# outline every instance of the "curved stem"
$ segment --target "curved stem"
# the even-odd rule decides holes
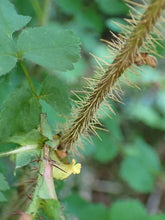
[[[143,44],[144,41],[151,30],[154,27],[155,23],[160,16],[162,11],[165,7],[165,0],[153,0],[146,10],[127,40],[125,44],[121,49],[112,63],[101,79],[96,85],[93,91],[88,95],[84,104],[78,108],[78,114],[75,119],[71,126],[65,133],[62,137],[61,142],[61,150],[66,151],[70,150],[75,142],[78,140],[79,136],[87,131],[90,126],[90,123],[94,121],[95,115],[100,105],[106,98],[109,92],[111,92],[115,83],[126,69],[134,62],[136,56],[139,49]]]
[[[27,79],[32,92],[35,97],[38,98],[37,94],[33,85],[30,77],[27,69],[23,60],[20,60],[20,63],[24,73]]]

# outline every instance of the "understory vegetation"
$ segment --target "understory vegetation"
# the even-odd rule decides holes
[[[165,76],[164,72],[165,64],[165,43],[164,39],[165,29],[165,19],[164,14],[165,0],[152,0],[148,1],[132,0],[26,0],[0,0],[0,220],[33,220],[37,219],[58,220],[165,220],[165,140],[164,136],[165,126]]]

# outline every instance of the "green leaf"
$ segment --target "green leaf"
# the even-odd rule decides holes
[[[48,122],[46,113],[42,113],[40,116],[40,127],[42,135],[46,137],[50,140],[53,140],[51,129]]]
[[[19,148],[19,145],[18,144],[10,143],[2,143],[4,144],[0,144],[0,154],[3,153],[10,151],[15,150]]]
[[[106,163],[110,161],[115,158],[115,157],[118,153],[118,148],[115,144],[111,137],[110,133],[102,131],[99,131],[97,132],[101,139],[101,140],[96,136],[93,137],[93,142],[92,146],[86,147],[87,148],[93,148],[92,151],[90,149],[90,155],[92,152],[92,157],[98,161],[104,163]],[[92,144],[87,144],[90,145]]]
[[[6,180],[5,179],[4,175],[1,173],[0,174],[0,191],[5,191],[9,189],[9,186]]]
[[[28,164],[32,161],[32,159],[36,158],[36,156],[40,154],[40,150],[33,150],[29,151],[21,153],[16,154],[16,163],[15,161],[16,165],[16,169],[27,165]]]
[[[64,203],[66,208],[64,210],[67,216],[67,219],[75,219],[84,220],[88,219],[103,220],[108,220],[108,210],[104,205],[100,204],[93,204],[86,201],[76,194],[72,193],[67,199],[66,197]],[[80,208],[81,206],[81,210]]]
[[[113,15],[119,15],[123,14],[128,13],[128,9],[129,10],[125,3],[123,1],[119,0],[95,0],[99,6],[102,11],[107,14],[112,16]]]
[[[45,137],[42,136],[38,130],[34,129],[33,130],[27,133],[22,133],[24,134],[18,135],[13,136],[7,140],[10,142],[15,143],[16,143],[22,146],[24,145],[37,144],[39,145],[43,143],[44,141],[45,139],[46,141]]]
[[[61,114],[66,114],[70,112],[70,103],[69,99],[68,90],[66,84],[56,77],[52,76],[47,76],[42,85],[41,91],[40,94],[40,98],[52,106],[55,110],[57,112]]]
[[[2,192],[0,192],[0,202],[6,202],[7,200]]]
[[[139,201],[131,199],[128,200],[118,201],[112,204],[111,208],[110,209],[110,220],[148,220],[148,217],[146,211],[144,207]]]
[[[122,162],[120,169],[120,174],[122,177],[131,187],[140,192],[148,192],[152,191],[156,177],[162,172],[162,169],[159,157],[152,147],[139,138],[137,138],[135,142],[131,145],[126,146],[123,152],[127,155],[126,156]]]
[[[126,25],[127,24],[126,21],[122,20],[124,19],[118,18],[109,18],[111,19],[107,19],[106,24],[108,28],[114,32],[118,33],[122,32],[122,26],[120,25]]]
[[[80,220],[86,220],[87,218],[88,215],[88,219],[102,220],[106,220],[110,219],[108,217],[108,211],[104,205],[102,204],[90,204],[87,206],[86,207],[84,211],[81,211]]]
[[[82,27],[90,29],[94,31],[98,31],[96,32],[100,33],[102,32],[104,28],[103,21],[102,17],[101,17],[97,8],[96,5],[92,4],[87,7],[83,7],[79,12],[78,14],[77,12],[76,19],[78,24],[81,24]]]
[[[68,14],[73,14],[77,13],[76,14],[80,12],[80,10],[83,6],[83,2],[80,0],[76,1],[78,0],[66,0],[68,1],[64,0],[55,0],[57,5],[59,5],[64,12]]]
[[[42,108],[42,112],[46,113],[47,115],[48,122],[51,128],[53,134],[56,134],[55,133],[55,129],[56,131],[59,127],[58,126],[59,124],[63,124],[66,123],[66,118],[61,116],[62,115],[57,114],[57,113],[54,109],[54,108],[44,101],[42,100],[40,100],[40,101]],[[54,130],[54,133],[53,132]]]
[[[0,33],[5,33],[10,37],[11,37],[13,32],[17,31],[24,27],[30,20],[31,18],[27,16],[18,15],[13,5],[7,0],[1,0],[0,3]]]
[[[120,169],[120,174],[123,179],[134,189],[140,192],[151,192],[154,186],[154,178],[137,158],[131,157],[126,157],[122,162]]]
[[[94,158],[100,162],[106,163],[107,162],[112,161],[110,160],[114,159],[118,152],[118,148],[114,143],[110,136],[111,135],[105,132],[98,132],[98,133],[100,136],[102,140],[101,142],[97,136],[94,137],[95,142],[96,146],[96,148],[94,154]]]
[[[128,117],[135,120],[135,119],[140,121],[147,125],[148,126],[153,128],[157,128],[163,130],[165,130],[165,120],[164,118],[160,116],[159,112],[156,111],[152,106],[146,105],[145,105],[142,103],[140,103],[136,102],[136,109],[135,107],[134,109],[135,103],[131,103],[131,105],[127,106],[127,109],[129,109],[127,115],[128,113]]]
[[[23,30],[18,39],[18,48],[19,54],[22,54],[22,57],[27,59],[44,67],[52,70],[57,72],[60,71],[64,71],[73,69],[73,63],[77,62],[79,58],[79,54],[80,50],[79,45],[80,44],[78,38],[74,36],[72,32],[71,31],[63,30],[60,29],[55,26],[45,26],[47,27],[28,28],[30,29]]]
[[[7,99],[4,103],[1,109],[0,116],[0,140],[6,141],[6,139],[17,134],[23,133],[24,132],[28,132],[33,129],[38,127],[39,123],[39,116],[41,111],[41,107],[40,104],[36,98],[32,96],[31,92],[29,90],[25,84],[24,84],[20,87],[15,89]]]
[[[16,64],[17,60],[16,56],[16,52],[14,47],[14,43],[12,39],[11,39],[5,34],[1,32],[0,33],[0,76],[7,73],[12,69],[13,69]]]
[[[0,202],[4,202],[7,201],[4,195],[1,191],[5,191],[9,189],[9,186],[6,180],[5,179],[4,175],[1,173],[0,174]]]

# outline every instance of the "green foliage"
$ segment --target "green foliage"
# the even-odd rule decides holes
[[[9,139],[10,142],[15,143],[16,143],[22,146],[25,145],[35,144],[39,145],[43,143],[46,139],[47,138],[43,137],[39,131],[35,129],[31,130],[30,132],[22,134],[23,135],[17,135],[13,136],[10,138]]]
[[[18,134],[22,132],[28,132],[35,128],[37,128],[39,124],[39,115],[41,112],[41,107],[37,99],[33,97],[33,96],[25,84],[23,83],[20,87],[16,88],[10,95],[3,104],[1,109],[0,116],[0,141],[4,141],[11,136]]]
[[[127,156],[126,155],[124,159],[122,162],[120,170],[120,174],[124,180],[126,180],[131,187],[140,192],[149,192],[153,190],[155,180],[156,176],[160,174],[161,170],[160,160],[159,159],[155,151],[147,144],[142,140],[141,139],[137,139],[135,143],[133,145],[129,146],[125,149],[123,150],[125,151]]]
[[[49,219],[56,220],[61,219],[61,208],[59,202],[57,200],[53,200],[49,199],[45,201],[43,201],[43,209],[42,209],[44,213]]]
[[[147,220],[147,213],[144,207],[139,201],[133,200],[125,200],[121,201],[118,201],[113,204],[110,209],[110,219],[113,220],[133,220],[131,219],[138,220]]]
[[[29,22],[31,18],[27,16],[18,15],[14,7],[10,2],[5,0],[1,0],[0,5],[1,14],[0,15],[0,32],[5,34],[10,38],[11,38],[13,33],[16,31],[20,30],[22,28]]]
[[[0,0],[0,152],[10,156],[0,159],[0,201],[2,205],[0,211],[3,215],[3,202],[13,200],[12,195],[18,193],[19,197],[25,188],[32,188],[30,184],[23,185],[20,181],[24,175],[27,164],[30,169],[35,165],[31,161],[42,156],[42,148],[45,143],[53,148],[57,146],[52,134],[63,132],[71,112],[71,104],[69,91],[73,89],[82,90],[83,76],[91,76],[93,70],[91,66],[94,62],[89,55],[90,51],[100,58],[103,54],[103,59],[110,63],[112,62],[111,51],[107,51],[106,46],[99,42],[100,37],[110,41],[115,39],[109,34],[109,29],[117,34],[121,33],[121,25],[117,26],[113,21],[126,24],[123,18],[130,18],[128,14],[128,6],[122,0],[93,0],[89,1],[77,0],[37,0],[33,1],[11,0]],[[100,111],[102,124],[110,132],[98,131],[101,140],[95,135],[91,134],[93,143],[85,143],[82,160],[82,173],[77,177],[71,177],[65,181],[56,181],[57,192],[60,202],[50,199],[48,184],[40,171],[39,177],[41,186],[37,191],[35,196],[33,207],[47,220],[64,220],[63,211],[67,219],[126,220],[165,220],[165,214],[148,215],[148,211],[152,212],[148,206],[150,198],[155,192],[155,187],[163,192],[164,176],[164,145],[165,115],[165,87],[164,64],[160,62],[159,68],[153,70],[147,66],[142,68],[145,73],[140,74],[140,78],[135,78],[131,71],[130,78],[142,88],[140,92],[122,85],[126,94],[123,102],[127,105],[121,105],[117,103],[112,103],[116,113],[110,120],[106,113]],[[159,45],[155,45],[159,54],[163,56],[165,50]],[[158,212],[164,212],[163,198],[161,199]],[[20,64],[20,60],[25,65],[27,73],[26,75]],[[34,174],[30,172],[26,177],[27,181],[31,181],[30,176]],[[80,61],[80,43],[82,51],[82,57]],[[21,204],[25,199],[18,197]],[[70,95],[72,99],[77,99],[74,95]],[[45,23],[41,21],[47,21],[44,26],[38,26]],[[25,148],[28,146],[35,147],[32,149]],[[82,199],[79,194],[88,199]],[[33,6],[37,4],[38,10]],[[14,168],[22,168],[15,171]],[[16,9],[20,12],[17,15]],[[32,90],[33,86],[36,94]],[[14,205],[19,201],[14,201]],[[0,214],[2,220],[4,216]],[[62,209],[60,205],[62,201]]]
[[[93,154],[93,158],[100,162],[105,163],[112,160],[116,156],[118,152],[118,148],[117,147],[113,141],[108,133],[100,131],[98,134],[100,136],[101,140],[96,136],[93,138],[94,144]]]
[[[100,0],[95,0],[100,7],[101,10],[107,14],[112,15],[110,16],[116,15],[128,13],[128,8],[123,1],[119,0],[114,0],[108,1],[110,0],[106,0],[98,1]]]
[[[40,152],[37,150],[31,150],[31,151],[20,153],[19,152],[16,156],[16,160],[15,165],[16,165],[16,169],[19,168],[20,168],[27,165],[28,164],[38,156]]]
[[[1,191],[5,191],[9,189],[9,186],[6,180],[5,179],[4,175],[1,173],[0,174],[0,202],[2,202],[6,201],[6,199],[4,195]]]
[[[73,63],[77,62],[79,58],[79,54],[80,50],[79,47],[79,41],[77,37],[75,37],[71,31],[63,31],[58,28],[59,27],[53,26],[44,26],[46,27],[29,28],[22,31],[18,38],[18,52],[21,56],[22,57],[27,59],[46,68],[48,68],[55,71],[64,71],[73,69]]]
[[[66,207],[65,212],[68,219],[70,218],[71,219],[75,217],[76,216],[81,220],[85,220],[87,217],[87,215],[89,219],[94,219],[98,220],[100,219],[104,220],[108,220],[108,209],[107,209],[101,204],[95,204],[89,203],[81,198],[77,195],[73,193],[73,194],[66,199],[67,203],[65,203]],[[81,206],[81,210],[80,208]]]
[[[15,56],[13,56],[15,53],[14,43],[12,39],[7,36],[6,33],[1,32],[0,35],[0,52],[1,50],[0,59],[0,66],[1,64],[0,72],[0,76],[7,73],[8,72],[15,66],[17,59]]]

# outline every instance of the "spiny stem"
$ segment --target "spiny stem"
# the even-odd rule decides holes
[[[20,60],[20,63],[24,73],[27,79],[32,92],[35,97],[38,98],[37,94],[33,85],[30,77],[27,69],[23,60]]]
[[[84,133],[88,128],[96,113],[98,108],[103,100],[105,99],[107,95],[112,89],[114,84],[119,78],[126,69],[133,63],[136,56],[139,48],[142,46],[144,41],[146,37],[150,32],[153,27],[154,27],[155,23],[160,16],[162,11],[165,7],[165,0],[153,0],[151,4],[148,7],[130,36],[127,40],[125,44],[119,52],[113,62],[93,90],[83,106],[80,107],[79,112],[76,118],[69,129],[65,133],[62,137],[61,142],[61,149],[64,151],[68,151],[78,139],[80,135]]]

